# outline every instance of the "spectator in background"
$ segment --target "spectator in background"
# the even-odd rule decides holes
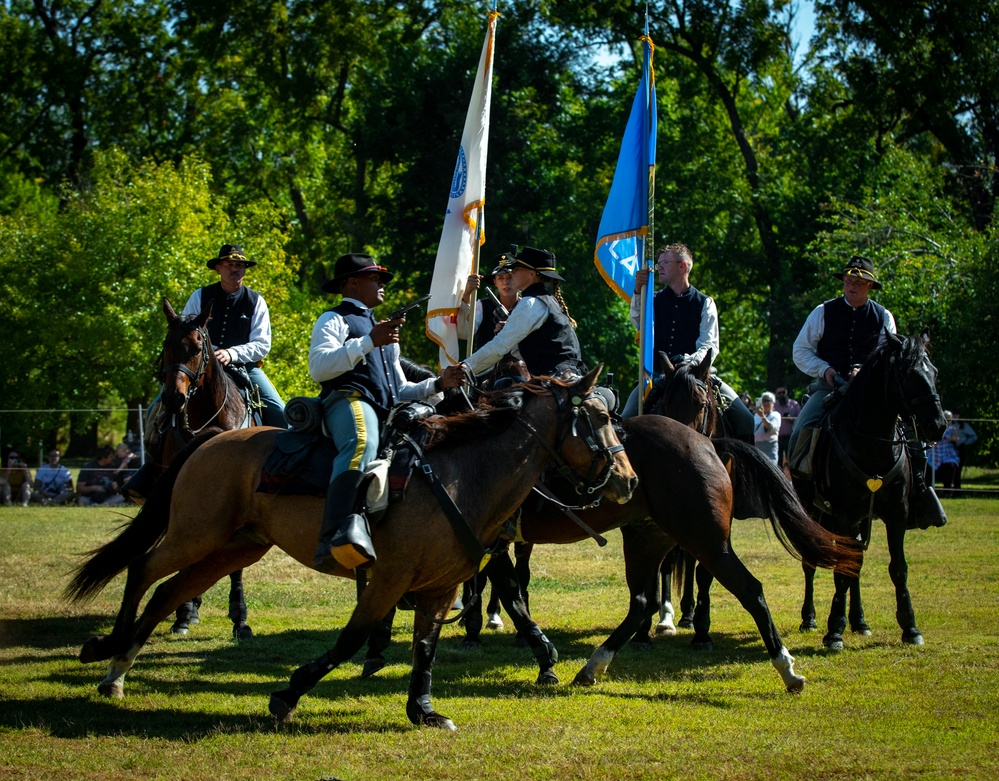
[[[141,466],[141,459],[133,453],[127,441],[124,441],[115,447],[114,472],[114,480],[116,491],[120,493],[123,485]]]
[[[61,464],[61,453],[56,447],[48,452],[48,463],[37,469],[32,496],[32,500],[43,505],[56,505],[67,504],[75,498],[72,476],[68,468]]]
[[[115,450],[109,445],[103,445],[98,448],[96,457],[83,467],[77,488],[80,506],[114,506],[123,504],[125,500],[123,495],[119,492],[116,484],[115,457]]]
[[[755,417],[757,411],[757,407],[751,396],[747,393],[743,392],[744,393],[739,394],[740,399],[753,416]]]
[[[957,472],[954,481],[954,489],[961,489],[961,481],[963,466],[971,447],[976,443],[978,438],[977,434],[969,424],[961,420],[959,412],[953,411],[953,426],[959,437],[956,447],[958,453],[959,461]]]
[[[774,409],[775,395],[768,391],[762,394],[761,399],[760,409],[755,412],[754,423],[754,438],[756,447],[776,464],[778,463],[778,437],[781,425],[781,418],[779,413]]]
[[[32,478],[31,473],[22,457],[16,449],[11,449],[7,458],[7,465],[0,477],[0,490],[4,506],[12,506],[13,498],[17,496],[17,501],[21,506],[28,507],[32,490]]]
[[[943,497],[953,497],[954,482],[960,465],[957,447],[960,438],[952,422],[952,413],[945,410],[944,414],[949,424],[941,440],[935,444],[930,453],[929,460],[936,482],[940,482],[944,489],[939,493]]]
[[[786,464],[787,458],[787,447],[795,420],[800,411],[800,406],[798,402],[788,396],[788,392],[786,387],[781,386],[776,389],[774,409],[781,417],[781,422],[778,439],[778,465],[783,468]]]

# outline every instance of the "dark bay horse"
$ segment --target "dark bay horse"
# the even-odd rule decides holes
[[[215,357],[206,326],[211,316],[211,306],[196,316],[178,316],[165,296],[162,302],[168,328],[161,352],[159,374],[163,387],[161,398],[166,413],[162,430],[156,432],[160,439],[160,451],[157,463],[162,474],[178,453],[199,434],[226,431],[255,425],[254,417],[239,388]],[[247,622],[247,611],[241,569],[230,573],[229,616],[233,623],[233,636],[238,640],[250,640],[254,634]],[[201,596],[197,596],[179,608],[171,631],[176,634],[188,634],[190,624],[197,623]]]
[[[430,701],[431,668],[442,621],[453,605],[458,588],[478,568],[483,547],[495,541],[502,524],[521,504],[544,469],[553,463],[578,478],[586,491],[603,492],[611,501],[626,502],[635,490],[636,478],[622,449],[603,399],[593,392],[599,368],[573,384],[541,380],[490,394],[483,408],[441,421],[423,459],[459,509],[467,528],[448,517],[428,479],[413,478],[403,501],[392,505],[372,531],[379,562],[367,572],[368,583],[333,649],[294,671],[288,688],[272,694],[269,711],[279,720],[290,719],[300,699],[330,671],[353,656],[388,611],[408,592],[415,606],[414,649],[406,713],[413,723],[455,729],[451,720],[435,712]],[[95,595],[127,566],[128,574],[122,604],[111,635],[88,639],[79,654],[83,663],[110,659],[110,668],[98,691],[108,696],[123,696],[125,675],[156,625],[183,601],[204,590],[227,573],[256,562],[275,544],[305,566],[311,567],[322,514],[322,497],[265,494],[255,491],[262,467],[279,431],[262,428],[226,432],[196,443],[177,457],[140,513],[115,539],[93,552],[76,573],[66,592],[77,601]],[[136,617],[144,593],[163,577],[140,616]],[[354,573],[339,568],[333,574],[353,578]]]
[[[665,353],[659,352],[657,358],[662,375],[649,398],[649,414],[658,414],[674,419],[712,439],[728,437],[720,411],[711,375],[713,352],[710,348],[700,363],[683,363],[675,367]],[[687,629],[694,628],[694,613],[697,606],[694,597],[696,561],[691,554],[678,547],[668,554],[661,568],[661,598],[660,619],[655,629],[656,636],[667,636],[675,634],[678,627]],[[711,574],[702,566],[697,574],[698,590],[703,591],[705,600],[701,609],[706,609]],[[673,582],[681,588],[680,619],[674,624],[674,609],[672,603]],[[649,631],[651,624],[638,632],[632,642],[642,646],[650,643]],[[706,647],[703,639],[695,637],[693,646],[700,648]]]
[[[727,588],[754,619],[771,660],[789,692],[800,691],[806,681],[793,670],[793,659],[782,642],[769,612],[760,582],[751,574],[733,550],[730,537],[734,498],[732,479],[710,440],[673,420],[655,415],[645,415],[621,421],[621,438],[630,462],[640,478],[638,488],[629,503],[575,510],[576,514],[595,533],[621,528],[624,539],[626,577],[631,595],[628,613],[623,622],[597,650],[573,682],[578,685],[594,685],[597,674],[604,672],[617,652],[658,607],[658,572],[664,556],[677,544],[686,548]],[[794,555],[815,565],[857,573],[861,554],[855,542],[832,534],[813,521],[799,504],[792,489],[775,465],[760,454],[761,461],[751,456],[733,459],[733,472],[738,472],[741,502],[758,508],[755,515],[769,520],[780,542]],[[512,562],[506,554],[490,561],[491,579],[517,629],[529,638],[543,638],[541,645],[531,645],[540,667],[539,685],[558,682],[552,668],[558,656],[526,610]],[[539,504],[533,498],[523,504],[518,532],[521,539],[534,544],[567,544],[587,539],[591,534],[550,503]],[[734,447],[758,453],[755,448],[735,440]],[[706,637],[707,624],[695,627]],[[707,621],[707,610],[697,620]]]
[[[935,384],[937,373],[926,351],[930,335],[903,338],[886,332],[882,343],[852,379],[823,424],[824,439],[819,441],[813,480],[792,476],[795,489],[814,517],[828,529],[869,543],[873,516],[881,518],[885,524],[890,557],[889,574],[895,589],[897,622],[902,629],[902,643],[921,645],[924,637],[917,627],[907,583],[907,566],[904,549],[911,478],[906,439],[899,425],[900,420],[910,422],[918,440],[937,441],[942,437],[947,425]],[[823,644],[831,650],[841,650],[847,622],[847,593],[851,594],[850,617],[855,629],[866,633],[858,577],[839,572],[834,576],[835,592]],[[814,570],[805,566],[805,596],[802,607],[802,629],[815,628],[814,589]]]

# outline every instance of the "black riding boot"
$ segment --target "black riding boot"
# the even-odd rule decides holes
[[[908,499],[909,509],[907,520],[907,529],[926,529],[932,527],[943,527],[947,522],[947,516],[933,488],[925,478],[927,462],[926,454],[918,442],[908,448],[911,471],[911,482]]]
[[[122,494],[141,507],[149,496],[160,474],[158,466],[151,460],[147,460],[122,486]]]
[[[356,512],[358,501],[358,492],[365,474],[359,470],[350,470],[334,478],[328,487],[322,527],[318,546],[315,554],[314,565],[317,570],[328,572],[333,568],[334,560],[349,570],[366,567],[375,563],[376,559],[366,516]]]

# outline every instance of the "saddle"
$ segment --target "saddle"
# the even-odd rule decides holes
[[[262,467],[257,492],[279,495],[304,495],[325,497],[332,472],[332,464],[337,452],[332,440],[324,431],[321,401],[316,397],[295,397],[286,404],[285,415],[292,429],[276,435],[275,442]],[[372,523],[382,516],[390,503],[404,498],[418,455],[431,431],[415,424],[436,412],[432,406],[418,402],[406,402],[393,408],[383,429],[379,458],[370,463],[366,471],[365,513]]]

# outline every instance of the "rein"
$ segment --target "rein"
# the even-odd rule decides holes
[[[189,402],[202,388],[204,379],[212,358],[210,346],[210,339],[206,329],[197,327],[196,331],[201,337],[201,359],[197,372],[192,371],[186,364],[175,364],[161,368],[160,375],[161,380],[173,372],[178,372],[188,377],[190,381],[180,412],[182,416],[182,424],[179,428],[187,438],[193,438],[204,431],[209,425],[219,417],[228,404],[230,384],[223,375],[223,383],[225,394],[221,404],[202,426],[196,429],[191,428],[189,417]],[[176,418],[176,412],[173,417]]]

